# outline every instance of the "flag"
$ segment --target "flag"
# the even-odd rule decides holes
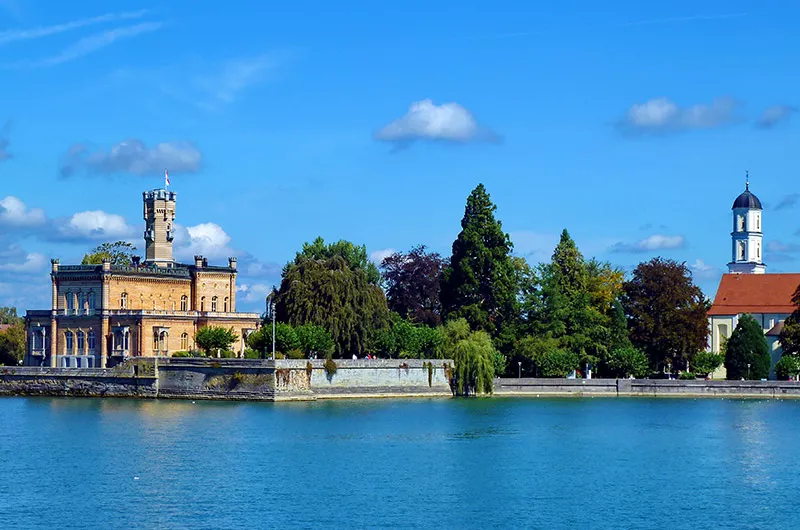
[[[167,187],[170,185],[170,181],[167,169],[165,169],[165,187]]]

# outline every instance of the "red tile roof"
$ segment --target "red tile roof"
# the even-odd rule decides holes
[[[800,284],[800,274],[795,273],[790,274],[723,274],[712,307],[709,311],[709,315],[734,315],[742,313],[769,314],[788,314],[793,312],[796,308],[791,301],[793,295]]]

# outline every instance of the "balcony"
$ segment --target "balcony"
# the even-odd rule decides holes
[[[59,316],[94,316],[100,313],[99,311],[93,308],[88,309],[58,309],[55,313]]]

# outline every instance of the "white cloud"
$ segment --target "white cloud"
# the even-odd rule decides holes
[[[202,156],[195,146],[187,142],[162,142],[149,149],[140,139],[130,139],[114,145],[107,152],[98,150],[92,151],[84,144],[76,144],[71,147],[61,163],[61,176],[69,176],[81,170],[91,173],[107,175],[119,173],[128,173],[136,175],[157,175],[167,169],[173,174],[195,172],[199,170]]]
[[[475,140],[493,140],[497,137],[486,129],[482,129],[469,111],[457,103],[445,103],[437,106],[429,98],[411,104],[407,113],[400,118],[393,121],[374,134],[377,140],[392,142],[410,142],[416,140],[441,140],[455,142],[465,142]]]
[[[232,103],[238,97],[239,93],[249,87],[263,82],[282,62],[277,54],[264,54],[253,57],[231,59],[222,64],[217,71],[212,74],[194,76],[194,82],[198,89],[209,94],[213,99],[223,103]]]
[[[52,221],[57,233],[56,239],[79,240],[118,239],[123,239],[129,237],[133,234],[133,229],[121,215],[110,214],[100,210],[94,211],[86,211],[77,213],[68,218]]]
[[[237,300],[247,302],[264,302],[266,297],[272,290],[272,286],[262,283],[254,284],[238,283],[236,290],[242,295],[237,295]]]
[[[799,110],[795,107],[787,105],[775,105],[764,110],[756,122],[756,126],[763,129],[768,129],[773,127],[784,121],[786,121]]]
[[[29,208],[19,199],[13,196],[8,196],[0,201],[0,226],[21,227],[34,227],[43,225],[46,221],[46,217],[43,209],[33,208]]]
[[[701,259],[696,259],[695,263],[690,265],[693,275],[700,280],[707,280],[715,278],[721,274],[720,269],[706,263]]]
[[[638,241],[632,244],[624,243],[618,243],[611,247],[612,252],[639,253],[661,250],[677,249],[685,247],[685,238],[680,235],[672,235],[654,234]]]
[[[174,247],[176,257],[189,261],[196,255],[202,255],[211,259],[222,259],[234,256],[234,252],[229,246],[231,238],[220,226],[214,223],[204,223],[193,226],[185,227],[176,224]]]
[[[376,250],[370,253],[370,259],[379,266],[383,260],[387,257],[397,252],[392,248],[387,248],[383,249]]]
[[[46,269],[49,262],[46,256],[38,253],[29,253],[22,262],[18,262],[0,263],[0,271],[10,272],[24,274],[31,274],[38,273]]]
[[[11,42],[35,39],[49,36],[93,25],[105,23],[136,19],[140,18],[146,15],[149,11],[143,10],[131,12],[110,13],[93,17],[80,19],[65,23],[28,29],[18,30],[10,30],[0,31],[0,45]],[[16,6],[15,2],[3,1],[0,5],[5,5]]]
[[[716,98],[709,104],[698,104],[687,107],[682,107],[667,98],[653,98],[643,103],[632,105],[619,124],[623,131],[639,133],[654,133],[675,132],[684,130],[713,128],[729,124],[735,119],[734,113],[738,104],[732,99],[727,97]]]

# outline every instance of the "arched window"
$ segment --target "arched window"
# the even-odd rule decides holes
[[[74,346],[73,339],[73,333],[70,331],[65,331],[65,335],[66,355],[72,355]]]
[[[80,314],[84,312],[85,308],[85,294],[80,291],[78,291],[77,295],[77,299],[78,303],[77,304],[78,313]]]
[[[212,312],[216,312],[217,310],[217,296],[213,296],[211,302],[211,310]]]
[[[92,310],[95,309],[95,293],[91,290],[87,295],[87,299],[88,309]]]
[[[188,349],[188,334],[184,332],[181,336],[180,341],[180,347],[182,351],[187,351]]]
[[[228,297],[225,297],[224,300],[223,306],[223,310],[224,312],[228,312]]]
[[[127,309],[128,301],[128,296],[126,292],[122,292],[120,296],[120,309]]]
[[[200,310],[201,312],[205,311],[205,297],[201,297],[200,302]]]
[[[77,346],[78,354],[82,354],[84,350],[85,346],[85,333],[82,331],[78,331],[77,334]]]
[[[185,294],[181,297],[180,304],[180,310],[183,311],[187,311],[188,309],[188,298]]]
[[[756,215],[756,230],[759,231],[761,230],[760,219],[760,215]]]
[[[741,232],[746,230],[746,224],[745,219],[746,219],[745,215],[738,215],[737,218],[737,231]]]
[[[87,336],[88,348],[90,352],[94,352],[96,345],[95,335],[94,331],[89,331],[88,335]]]
[[[67,291],[64,296],[65,296],[65,308],[69,311],[73,310],[74,308],[74,301],[73,294],[71,291]]]

